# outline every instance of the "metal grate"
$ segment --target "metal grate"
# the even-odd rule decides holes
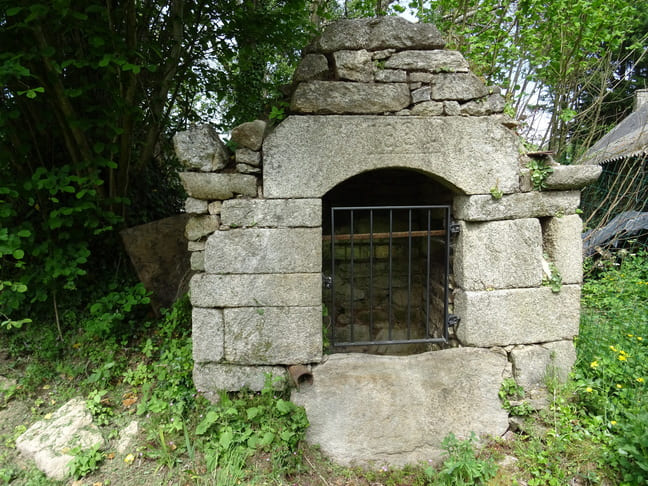
[[[328,302],[331,325],[329,339],[333,347],[422,343],[447,343],[450,316],[448,310],[450,243],[451,223],[449,205],[427,205],[423,206],[389,206],[333,207],[330,214],[331,234],[323,236],[325,251],[330,262],[330,275],[324,277],[325,285],[330,291]]]

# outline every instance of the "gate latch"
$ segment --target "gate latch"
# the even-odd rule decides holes
[[[460,233],[460,224],[456,223],[451,223],[450,226],[450,234],[455,235],[459,233]]]
[[[447,318],[447,324],[449,328],[454,327],[458,325],[460,321],[460,317],[456,315],[452,314],[449,314]]]
[[[333,285],[333,277],[331,276],[325,275],[323,272],[322,274],[322,281],[324,288],[329,289],[331,289]]]

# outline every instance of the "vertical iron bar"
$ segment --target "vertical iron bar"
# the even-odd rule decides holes
[[[445,222],[446,231],[445,232],[445,263],[444,308],[444,339],[447,341],[449,337],[448,324],[448,308],[449,286],[450,262],[450,230],[451,220],[450,209],[446,207],[445,211],[446,215]]]
[[[352,343],[355,340],[354,335],[354,284],[355,286],[354,277],[354,238],[353,240],[354,233],[354,210],[350,210],[350,249],[351,253],[350,270],[351,274],[350,283],[350,339]]]
[[[431,237],[430,233],[431,229],[431,209],[427,209],[427,237],[426,272],[426,308],[425,313],[426,323],[425,325],[426,333],[425,337],[431,337],[430,328],[430,288],[431,246]]]
[[[369,215],[370,229],[369,227],[370,237],[369,243],[370,248],[369,255],[370,253],[369,272],[369,295],[370,319],[369,340],[374,340],[374,317],[373,294],[373,227],[373,209],[370,209]]]
[[[412,271],[412,210],[410,207],[408,210],[408,282],[407,305],[407,339],[411,339],[411,303]]]
[[[393,321],[393,313],[392,304],[393,298],[392,291],[393,293],[392,284],[392,242],[393,220],[393,209],[389,209],[389,244],[388,253],[389,257],[388,268],[388,310],[389,314],[388,339],[391,341],[394,322]]]
[[[331,279],[332,277],[331,286],[331,308],[329,312],[331,327],[331,345],[334,346],[336,338],[335,332],[336,324],[335,292],[335,283],[336,285],[335,271],[335,208],[331,207]]]

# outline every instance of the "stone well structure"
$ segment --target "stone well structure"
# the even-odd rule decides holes
[[[261,389],[267,372],[285,380],[289,365],[311,365],[313,381],[294,394],[294,400],[306,406],[312,429],[309,438],[338,461],[345,463],[379,461],[400,464],[438,456],[439,444],[447,432],[503,434],[509,422],[496,397],[503,378],[513,376],[528,389],[541,385],[549,368],[564,378],[575,357],[572,339],[578,332],[581,280],[581,221],[577,213],[581,188],[598,177],[601,168],[590,166],[555,166],[539,191],[532,187],[528,155],[521,152],[515,121],[503,114],[504,100],[497,88],[485,86],[459,52],[448,50],[435,26],[391,18],[345,20],[330,25],[307,49],[295,75],[289,116],[273,128],[259,120],[236,127],[230,136],[236,151],[232,155],[210,127],[197,127],[175,135],[176,151],[188,170],[180,175],[189,197],[185,210],[192,215],[185,231],[195,272],[189,288],[193,307],[194,379],[197,388],[214,400],[218,390]],[[323,354],[323,264],[328,210],[332,205],[449,204],[455,234],[451,239],[448,310],[459,319],[443,341],[421,355],[379,356],[364,354]],[[380,402],[368,419],[390,421],[375,446],[357,436],[363,425],[350,409],[357,403]],[[389,403],[419,403],[418,422],[404,424]],[[399,382],[416,397],[404,399]],[[389,368],[389,379],[377,374]]]

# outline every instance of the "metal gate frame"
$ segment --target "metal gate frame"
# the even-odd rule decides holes
[[[330,342],[333,347],[425,343],[447,343],[449,335],[449,328],[453,325],[456,318],[448,312],[451,234],[456,232],[457,226],[451,223],[451,205],[416,205],[414,206],[353,206],[331,207],[331,235],[322,237],[324,241],[330,240],[331,248],[331,275],[327,282],[331,292],[331,308],[328,313],[331,318],[331,331]],[[389,305],[389,328],[387,340],[354,341],[353,293],[354,265],[354,241],[369,239],[370,271],[369,278],[370,336],[373,336],[374,329],[373,324],[373,273],[374,263],[373,243],[376,238],[388,238],[389,243]],[[392,309],[393,302],[392,283],[392,244],[394,238],[408,238],[408,289],[407,332],[410,336],[412,271],[412,241],[413,237],[427,237],[426,271],[425,334],[427,338],[407,339],[392,339],[394,324]],[[342,240],[349,241],[351,249],[350,322],[350,341],[336,342],[335,255],[335,243]],[[432,236],[442,236],[444,240],[444,270],[443,289],[444,295],[442,337],[432,337],[430,330],[430,256]],[[369,211],[369,233],[354,234],[353,230],[355,211]],[[385,233],[373,233],[374,211],[389,211],[389,231]],[[349,212],[351,233],[346,234],[335,234],[335,212]],[[408,210],[408,231],[400,232],[393,232],[393,212],[397,211]],[[427,210],[427,229],[412,231],[412,210]],[[444,209],[443,230],[431,230],[431,210]]]

